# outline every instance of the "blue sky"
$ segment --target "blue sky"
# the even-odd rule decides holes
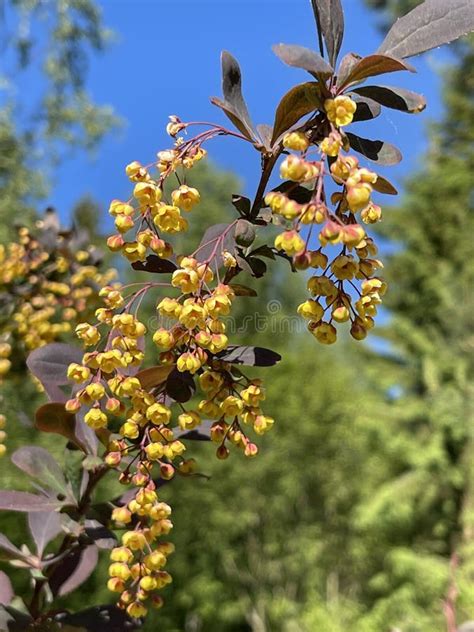
[[[222,112],[210,104],[209,96],[220,95],[220,51],[226,49],[236,56],[242,67],[245,94],[255,123],[271,123],[274,109],[282,95],[293,85],[308,78],[303,71],[285,66],[272,54],[271,45],[278,42],[295,43],[316,48],[316,37],[309,0],[101,0],[105,24],[116,32],[117,38],[105,54],[91,60],[87,87],[98,103],[110,103],[125,122],[124,128],[116,132],[103,143],[92,160],[83,154],[68,158],[55,174],[49,202],[59,209],[64,219],[76,200],[83,194],[89,193],[106,208],[111,198],[126,196],[130,188],[122,170],[129,161],[136,159],[146,163],[153,160],[157,150],[170,146],[164,130],[169,114],[177,114],[184,120],[226,121]],[[398,145],[406,157],[402,165],[383,172],[398,183],[416,163],[424,147],[426,122],[440,115],[439,78],[434,70],[447,56],[441,51],[413,60],[419,74],[397,73],[386,76],[383,81],[386,85],[402,85],[426,94],[429,105],[423,116],[409,116],[390,110],[386,116],[368,124],[358,124],[358,132],[373,138],[383,138]],[[347,30],[342,53],[352,51],[362,54],[373,52],[382,40],[376,26],[377,15],[367,9],[361,0],[345,0]],[[254,190],[258,169],[258,154],[239,140],[219,139],[208,145],[210,156],[218,166],[237,172],[244,181],[244,192],[250,193]],[[40,86],[39,80],[29,85],[32,96]]]

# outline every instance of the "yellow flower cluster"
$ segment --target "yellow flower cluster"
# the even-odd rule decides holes
[[[82,250],[72,253],[66,240],[59,236],[56,245],[48,248],[25,227],[18,230],[18,241],[0,246],[0,293],[8,296],[8,306],[10,311],[6,320],[0,322],[0,384],[10,371],[13,357],[17,363],[25,360],[28,352],[57,340],[70,333],[79,319],[90,314],[92,306],[97,305],[96,297],[98,288],[109,282],[116,274],[114,270],[101,271],[93,262],[91,252]]]
[[[160,608],[163,604],[163,598],[156,593],[172,581],[171,575],[164,569],[168,557],[174,550],[174,544],[159,539],[168,534],[173,526],[170,519],[171,509],[166,503],[160,502],[152,482],[148,482],[139,488],[134,497],[126,506],[116,507],[112,513],[112,518],[120,528],[125,529],[135,521],[135,527],[123,532],[121,536],[121,546],[113,548],[110,557],[108,588],[113,592],[120,593],[118,605],[134,618],[139,618],[147,615],[147,607]],[[148,481],[147,476],[142,476],[143,481]],[[141,480],[135,484],[140,485]]]
[[[169,199],[165,199],[164,186],[166,179],[180,168],[190,169],[207,154],[199,144],[183,144],[182,139],[178,139],[173,149],[158,152],[156,165],[142,166],[137,160],[127,165],[125,170],[128,177],[134,184],[132,196],[128,201],[114,200],[110,203],[109,212],[114,218],[115,226],[118,232],[107,239],[107,246],[114,252],[119,252],[131,262],[146,260],[147,254],[154,254],[165,259],[169,258],[173,253],[172,245],[162,237],[187,230],[188,222],[183,213],[189,213],[200,201],[200,192],[195,188],[182,184],[171,192]],[[173,136],[185,125],[172,120],[168,127]],[[124,236],[134,229],[134,239]],[[154,166],[156,173],[154,178],[150,170]]]
[[[373,275],[383,266],[376,257],[377,248],[362,226],[357,223],[356,214],[360,213],[361,221],[369,225],[381,219],[381,208],[371,201],[373,186],[377,181],[377,174],[360,166],[357,158],[340,154],[344,143],[339,132],[335,128],[319,144],[319,150],[323,156],[328,155],[333,158],[329,173],[325,174],[324,160],[308,161],[309,138],[302,132],[291,132],[284,137],[283,146],[302,153],[287,155],[279,168],[281,177],[295,184],[285,191],[271,191],[266,195],[265,202],[279,219],[285,230],[275,238],[275,248],[290,257],[296,269],[320,269],[321,273],[308,279],[308,289],[312,297],[299,306],[298,313],[308,321],[308,328],[320,343],[331,344],[338,338],[335,324],[351,321],[350,334],[357,340],[363,339],[374,324],[373,318],[386,288],[385,282]],[[349,97],[337,97],[333,102],[325,104],[329,120],[340,126],[349,123],[355,110]],[[291,197],[292,190],[309,181],[315,182],[313,194],[307,203],[299,203]],[[324,194],[323,179],[325,175],[331,176],[334,182],[343,188],[330,197],[336,209],[331,213]],[[309,244],[315,224],[323,224],[318,234],[320,249],[310,249]],[[339,253],[330,260],[322,250],[325,246],[341,246]],[[302,232],[307,225],[306,237]],[[355,283],[360,281],[360,289]]]
[[[122,535],[122,545],[113,550],[108,587],[119,594],[119,605],[135,618],[145,615],[148,602],[159,607],[163,600],[155,593],[172,579],[163,568],[171,546],[158,540],[171,529],[168,506],[158,501],[154,480],[170,480],[175,474],[192,475],[196,466],[194,459],[185,457],[186,447],[179,437],[200,427],[204,419],[212,419],[211,438],[217,445],[217,458],[226,458],[232,444],[248,457],[256,456],[258,448],[248,435],[247,427],[260,436],[272,427],[273,419],[263,414],[261,404],[265,396],[261,381],[249,379],[221,357],[229,345],[225,320],[230,313],[235,296],[232,286],[221,280],[219,267],[236,267],[235,257],[225,250],[224,232],[214,240],[211,254],[205,259],[199,258],[200,248],[188,256],[176,256],[178,266],[170,274],[169,283],[142,283],[140,288],[127,294],[127,287],[106,285],[99,292],[104,304],[95,311],[95,321],[78,322],[75,332],[86,350],[81,363],[72,363],[68,369],[68,378],[75,383],[74,395],[64,407],[74,413],[85,407],[84,420],[107,444],[105,464],[120,471],[120,482],[139,488],[133,500],[125,506],[115,508],[112,517],[120,528],[125,524],[135,527]],[[164,180],[180,166],[188,168],[205,154],[201,147],[190,143],[185,147],[178,140],[175,149],[158,154],[158,177],[153,179],[146,168],[135,162],[126,167],[127,176],[134,182],[134,203],[113,201],[110,208],[119,234],[109,238],[108,243],[113,250],[120,250],[131,262],[145,259],[150,251],[167,260],[173,254],[173,246],[162,238],[162,233],[175,234],[187,227],[182,212],[189,212],[200,200],[199,191],[182,183],[172,191],[168,200],[164,199]],[[156,299],[159,325],[150,332],[138,318],[142,297],[167,284],[170,290]],[[199,385],[204,397],[189,408],[169,397],[168,384],[174,380],[177,389]],[[147,336],[151,337],[158,351],[158,365],[140,371]],[[123,235],[135,227],[135,240],[124,242]]]

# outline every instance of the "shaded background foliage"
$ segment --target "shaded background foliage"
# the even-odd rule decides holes
[[[472,40],[456,46],[453,63],[444,72],[445,114],[429,131],[429,145],[417,171],[407,182],[401,203],[385,212],[380,231],[394,244],[385,269],[390,285],[387,323],[378,332],[388,343],[357,348],[349,341],[339,349],[318,354],[303,333],[287,334],[284,318],[293,313],[301,282],[283,265],[266,281],[259,297],[244,299],[240,320],[252,309],[266,316],[267,330],[257,333],[261,341],[271,337],[273,347],[285,357],[268,378],[268,410],[279,421],[256,460],[249,463],[237,457],[220,464],[208,458],[211,448],[202,445],[202,469],[211,479],[181,480],[163,489],[163,497],[172,499],[177,526],[172,538],[178,550],[169,567],[175,582],[165,595],[167,606],[144,629],[195,632],[231,631],[338,632],[352,628],[362,632],[430,632],[445,628],[442,606],[450,582],[449,563],[454,553],[460,557],[456,574],[458,623],[474,618],[474,489],[472,281],[472,138],[474,134],[472,56]],[[0,121],[0,215],[11,228],[11,208],[32,209],[31,196],[40,196],[43,181],[35,188],[23,184],[32,176],[31,147],[45,133],[71,140],[67,114],[81,110],[83,66],[66,66],[67,74],[52,79],[48,94],[57,104],[43,106],[39,128],[20,132],[11,116],[11,103],[4,101]],[[55,26],[51,32],[52,59],[71,59],[78,50],[103,46],[102,29],[93,2],[70,2],[63,5],[87,24],[82,32],[71,16],[69,28]],[[223,220],[229,192],[238,192],[239,185],[234,176],[205,165],[192,176],[206,203],[206,225]],[[16,396],[22,375],[15,375],[5,394],[11,408],[10,449],[31,441],[33,430],[23,423],[33,408]],[[109,599],[104,586],[106,560],[102,559],[97,573],[61,604],[73,607]],[[382,26],[418,3],[393,0],[366,0],[379,12],[375,17]],[[83,200],[75,210],[78,221],[95,229],[99,210],[93,200]],[[99,139],[109,124],[100,115],[101,133],[77,119],[77,130],[84,144]],[[2,519],[8,536],[19,545],[25,537],[16,515]],[[1,485],[19,487],[18,472],[5,463]],[[21,574],[6,566],[20,594],[25,588]],[[22,62],[28,62],[29,45],[14,39]],[[27,10],[36,3],[11,2],[8,11]],[[277,297],[283,308],[276,314],[269,313],[268,301]],[[195,244],[203,228],[202,223],[185,237]],[[255,319],[241,333],[242,340],[254,334]],[[63,445],[54,445],[56,456],[63,460]],[[35,442],[51,443],[35,435]]]

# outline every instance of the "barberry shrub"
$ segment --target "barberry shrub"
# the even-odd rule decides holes
[[[171,507],[159,498],[159,488],[177,476],[198,476],[198,467],[188,450],[193,439],[213,442],[219,459],[227,459],[233,449],[253,458],[259,451],[254,439],[268,431],[275,421],[261,410],[265,392],[261,379],[247,376],[245,366],[268,367],[281,360],[278,354],[266,348],[232,345],[226,334],[226,321],[237,298],[256,291],[234,281],[243,270],[258,279],[268,272],[264,259],[284,258],[294,271],[308,270],[308,296],[297,309],[312,335],[323,345],[335,342],[339,325],[347,322],[351,336],[360,341],[373,326],[377,308],[386,290],[374,240],[366,231],[381,218],[382,210],[372,199],[373,193],[396,194],[393,185],[359,161],[365,158],[378,165],[396,164],[402,156],[389,142],[365,139],[347,129],[355,122],[376,118],[384,106],[412,114],[424,110],[424,97],[401,88],[363,84],[368,78],[397,71],[414,71],[404,59],[457,38],[474,28],[474,9],[461,0],[428,0],[395,24],[377,52],[364,58],[350,52],[337,64],[343,33],[343,9],[337,0],[312,0],[320,53],[299,46],[277,45],[273,50],[286,64],[306,70],[312,79],[289,90],[277,107],[273,126],[254,126],[242,95],[240,66],[228,52],[222,55],[223,99],[212,100],[228,117],[235,128],[183,121],[173,115],[167,127],[174,146],[158,152],[158,160],[146,166],[134,160],[125,169],[133,188],[129,200],[113,200],[110,207],[117,231],[106,240],[111,251],[123,254],[134,269],[149,273],[151,281],[104,285],[98,293],[103,302],[94,319],[78,323],[75,330],[84,348],[59,344],[44,345],[29,355],[28,365],[51,400],[36,411],[36,428],[67,438],[67,472],[41,447],[22,447],[12,455],[13,463],[41,484],[38,493],[0,491],[0,508],[27,513],[35,549],[16,547],[2,535],[0,549],[7,560],[31,574],[32,594],[14,597],[6,574],[1,575],[4,626],[9,629],[66,628],[126,630],[139,627],[149,608],[163,607],[162,589],[173,581],[165,566],[175,547],[166,539],[172,528]],[[209,228],[193,252],[176,253],[172,242],[205,203],[198,190],[187,184],[186,173],[207,154],[204,145],[217,136],[229,136],[251,144],[260,155],[261,177],[254,199],[233,194],[236,220]],[[56,598],[75,589],[95,570],[99,549],[111,549],[108,588],[117,595],[117,605],[95,606],[74,614],[57,607]],[[115,475],[127,489],[119,496],[97,501],[97,484],[107,475]],[[151,298],[156,302],[159,327],[140,321],[141,302]],[[276,169],[284,182],[269,191],[270,178]],[[273,243],[266,242],[269,225],[277,226],[278,234]],[[156,345],[155,359],[148,359],[147,337]]]

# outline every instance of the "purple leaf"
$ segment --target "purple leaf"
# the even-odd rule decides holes
[[[290,66],[300,68],[305,70],[317,78],[320,75],[327,77],[332,75],[334,71],[330,64],[327,63],[317,52],[299,45],[289,45],[281,43],[272,46],[273,52],[285,63]]]
[[[117,540],[114,534],[99,521],[92,519],[85,519],[85,532],[90,539],[93,540],[96,546],[101,549],[110,549],[117,545]]]
[[[394,146],[389,143],[383,141],[366,139],[348,132],[347,136],[350,146],[356,151],[368,158],[368,159],[381,165],[391,165],[398,164],[402,158],[401,152]]]
[[[102,606],[96,606],[74,614],[62,613],[55,617],[56,621],[67,626],[71,626],[72,629],[83,629],[89,632],[127,632],[138,629],[140,626],[136,619],[132,619],[122,610],[112,605],[106,605]]]
[[[317,82],[306,82],[295,86],[283,96],[277,108],[273,128],[273,134],[271,144],[275,144],[280,137],[291,128],[304,116],[317,110],[322,107],[321,95],[319,86]]]
[[[325,42],[328,55],[331,64],[335,65],[340,48],[342,43],[344,31],[344,17],[341,0],[311,0],[312,5],[317,25],[320,30]]]
[[[381,86],[363,86],[354,90],[354,92],[378,103],[386,107],[409,113],[418,113],[424,110],[426,106],[426,101],[424,97],[417,93],[397,87]]]
[[[177,402],[183,403],[189,401],[195,392],[196,388],[193,376],[188,372],[181,372],[176,369],[174,369],[169,375],[166,382],[166,391],[167,395]]]
[[[378,52],[402,58],[414,56],[457,39],[474,30],[474,3],[470,0],[427,0],[397,20],[390,30],[379,48]]]
[[[249,135],[253,138],[255,134],[253,125],[244,99],[242,93],[242,80],[240,67],[236,59],[228,51],[223,51],[221,56],[222,74],[222,90],[225,101],[230,104],[238,116],[244,127],[247,131]]]
[[[83,353],[80,348],[61,343],[52,343],[31,352],[27,359],[27,366],[36,378],[37,377],[42,384],[50,400],[64,403],[69,398],[60,387],[71,384],[67,377],[67,369],[70,363],[82,363]]]
[[[0,604],[4,605],[8,605],[12,600],[14,596],[14,592],[10,581],[8,577],[4,572],[0,571]]]
[[[26,473],[31,477],[36,479],[49,489],[53,490],[59,494],[66,496],[70,501],[74,501],[70,488],[58,463],[48,451],[43,448],[35,446],[25,446],[15,451],[11,457],[12,462],[20,469]]]
[[[36,495],[27,492],[4,490],[0,490],[0,510],[5,510],[25,512],[39,512],[52,511],[60,508],[63,504],[62,502],[49,497]]]
[[[5,535],[0,533],[0,559],[7,561],[10,560],[19,559],[23,561],[27,561],[28,557],[9,540]]]
[[[350,85],[359,83],[372,76],[404,70],[415,72],[414,68],[407,63],[387,55],[375,54],[356,60],[356,56],[350,57],[343,73],[342,65],[339,73],[337,86],[339,92]]]
[[[178,429],[174,430],[175,437],[184,440],[210,441],[210,433],[211,427],[214,422],[208,420],[204,420],[198,427],[192,430],[182,430]]]
[[[74,433],[80,443],[84,448],[87,454],[95,456],[97,455],[99,442],[95,431],[86,424],[84,420],[84,417],[87,411],[83,406],[76,416]]]
[[[361,96],[358,94],[351,93],[351,98],[356,102],[357,106],[356,111],[354,115],[353,122],[357,122],[362,121],[371,120],[379,116],[381,112],[381,106],[375,101],[367,97]]]
[[[177,269],[177,267],[175,263],[169,260],[160,258],[156,255],[148,255],[145,262],[137,261],[132,263],[132,269],[139,271],[143,271],[151,273],[171,273]]]
[[[233,252],[235,247],[234,230],[234,224],[216,224],[208,228],[205,233],[198,248],[194,254],[196,259],[201,262],[208,261],[214,263],[220,267],[222,264],[222,251],[228,251]]]
[[[51,541],[62,531],[60,517],[58,513],[54,512],[32,512],[28,514],[28,524],[30,532],[36,545],[37,554],[41,558],[46,547],[50,541]]]
[[[98,561],[98,548],[94,545],[90,545],[83,549],[77,548],[61,561],[61,564],[56,567],[49,580],[49,585],[53,594],[63,596],[73,591],[89,578],[96,566]]]
[[[220,360],[234,364],[240,364],[250,366],[271,366],[277,363],[281,360],[281,356],[277,353],[268,349],[259,347],[243,346],[229,346],[226,350],[222,352],[217,356]]]

